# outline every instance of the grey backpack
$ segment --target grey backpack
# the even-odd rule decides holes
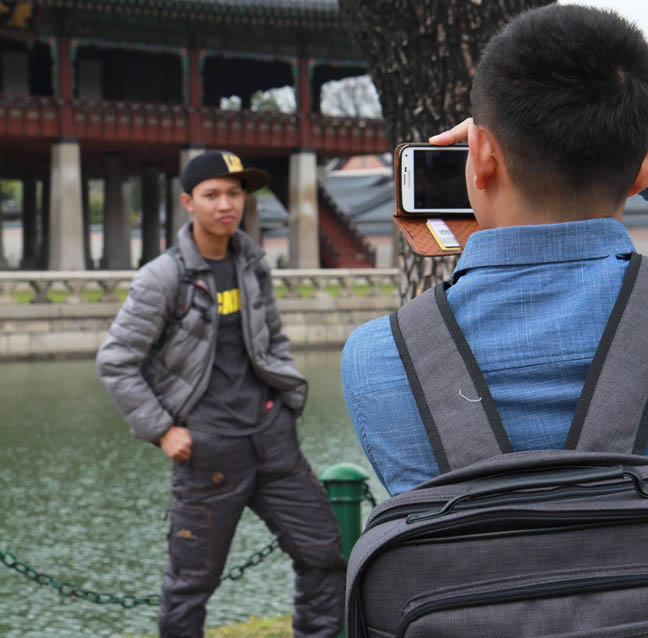
[[[442,474],[433,480],[387,500],[375,508],[349,559],[347,586],[347,638],[449,638],[471,636],[502,638],[541,637],[559,638],[648,636],[648,484],[648,458],[643,456],[648,440],[648,263],[633,255],[621,290],[586,379],[564,450],[513,452],[484,379],[448,305],[443,284],[423,294],[391,316],[393,333]]]

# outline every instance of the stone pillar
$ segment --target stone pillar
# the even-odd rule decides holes
[[[2,209],[2,203],[0,199],[0,269],[6,269],[8,265],[6,259],[4,255],[3,230],[3,218],[4,212]]]
[[[121,157],[115,154],[106,154],[104,158],[104,213],[103,228],[104,240],[102,264],[102,268],[119,270],[131,268],[130,233],[130,217],[125,212],[122,184]]]
[[[190,218],[190,214],[182,205],[180,201],[180,196],[183,191],[178,177],[174,177],[171,181],[171,198],[173,205],[170,218],[167,218],[167,224],[168,226],[167,235],[171,240],[168,247],[178,242],[177,235],[178,231]]]
[[[0,269],[6,269],[8,265],[5,257],[3,239],[3,217],[2,202],[0,198]],[[0,188],[3,181],[0,178]],[[0,163],[2,160],[2,156],[0,156]]]
[[[4,249],[3,234],[3,216],[4,212],[2,209],[2,204],[0,200],[0,270],[7,269],[8,265],[7,261],[5,257]]]
[[[171,246],[176,242],[176,238],[173,234],[173,225],[172,223],[174,207],[174,180],[179,181],[173,175],[167,174],[165,178],[165,245],[167,248]]]
[[[19,266],[24,270],[37,268],[37,247],[38,243],[37,220],[37,182],[35,177],[31,176],[22,179],[22,259]]]
[[[289,267],[294,268],[320,268],[319,249],[319,233],[317,191],[317,168],[316,153],[309,151],[302,151],[291,155],[289,167]]]
[[[91,229],[90,210],[89,187],[89,180],[86,174],[82,172],[82,199],[83,221],[83,235],[84,257],[87,270],[88,269],[94,269],[94,264],[92,259],[91,246]]]
[[[39,267],[44,270],[48,268],[49,258],[50,226],[50,203],[51,199],[50,186],[51,182],[50,175],[50,167],[49,163],[44,163],[42,170],[42,197],[40,214],[41,216],[41,225],[39,255]]]
[[[129,261],[129,268],[133,268],[134,264],[138,264],[141,256],[141,240],[140,243],[140,254],[138,255],[133,254],[135,247],[133,243],[132,230],[132,214],[134,209],[133,202],[133,195],[134,179],[127,177],[122,182],[122,191],[123,219],[127,220],[128,230],[128,242],[129,251],[128,255]]]
[[[319,162],[317,168],[317,179],[319,184],[325,188],[328,186],[328,180],[329,172],[327,167],[324,162]]]
[[[180,201],[180,195],[183,191],[178,178],[175,178],[172,183],[172,194],[174,205],[170,228],[170,235],[172,238],[172,244],[177,242],[177,232],[182,225],[190,220],[190,215],[182,205]],[[191,147],[182,150],[180,154],[180,174],[190,160],[204,152],[204,147]]]
[[[142,195],[142,255],[140,261],[140,266],[156,257],[160,254],[160,218],[159,211],[160,205],[159,178],[160,172],[158,166],[154,165],[144,165],[142,168],[142,177],[141,181]]]
[[[84,270],[83,243],[80,149],[76,141],[67,140],[52,144],[51,155],[50,188],[49,243],[48,266],[50,270]]]
[[[245,203],[242,226],[245,231],[260,243],[261,243],[261,231],[260,218],[257,203],[257,197],[255,193],[247,194]]]

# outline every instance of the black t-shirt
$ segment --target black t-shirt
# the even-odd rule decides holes
[[[247,435],[261,430],[272,422],[280,407],[280,401],[274,397],[272,389],[256,376],[246,350],[243,338],[240,306],[241,300],[233,256],[229,254],[222,260],[205,260],[210,266],[214,275],[218,292],[218,318],[216,352],[209,382],[207,389],[185,421],[190,429],[218,432],[229,435]]]

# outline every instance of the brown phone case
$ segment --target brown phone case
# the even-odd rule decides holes
[[[469,213],[463,214],[454,214],[445,216],[437,214],[434,215],[443,219],[460,244],[461,248],[446,250],[442,249],[425,224],[431,214],[415,214],[403,212],[401,204],[402,199],[400,172],[400,150],[408,144],[399,144],[394,151],[394,168],[395,172],[394,179],[396,187],[396,213],[393,217],[394,222],[399,226],[405,238],[416,254],[431,257],[459,254],[462,252],[468,238],[473,232],[479,230],[479,226],[474,214]]]

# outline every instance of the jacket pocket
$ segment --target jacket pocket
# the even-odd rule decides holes
[[[176,570],[181,571],[186,570],[196,572],[209,570],[209,544],[212,515],[211,511],[206,507],[198,506],[177,506],[172,509],[171,516],[171,525],[169,539],[169,553],[170,559]]]

